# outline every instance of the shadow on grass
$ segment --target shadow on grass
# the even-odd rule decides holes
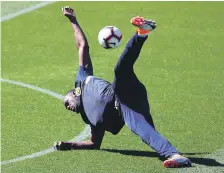
[[[166,160],[165,159],[164,157],[159,156],[159,154],[155,152],[145,151],[130,150],[126,150],[108,149],[102,149],[100,150],[114,153],[117,153],[125,155],[135,156],[148,157],[156,157],[162,161]],[[187,156],[198,155],[204,155],[211,154],[207,152],[204,152],[200,153],[181,153],[190,159],[193,163],[208,166],[216,166],[224,167],[224,164],[218,162],[214,159],[209,158],[195,157],[189,157]]]
[[[188,157],[192,162],[200,165],[210,166],[219,167],[224,167],[224,164],[218,162],[214,159],[208,158],[200,158],[192,157]]]

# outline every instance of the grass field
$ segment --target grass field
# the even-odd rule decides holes
[[[135,15],[139,15],[156,20],[158,28],[150,36],[141,53],[140,57],[135,66],[136,73],[146,86],[149,92],[149,99],[154,120],[157,130],[164,136],[186,156],[192,159],[195,168],[190,168],[186,170],[192,173],[199,164],[204,167],[196,172],[208,172],[212,167],[218,172],[224,172],[224,160],[209,158],[210,154],[217,152],[224,147],[223,129],[224,117],[224,56],[223,45],[224,31],[223,16],[224,2],[57,2],[52,4],[1,23],[2,34],[1,61],[2,78],[34,85],[63,95],[72,87],[77,69],[77,51],[74,43],[72,30],[69,23],[61,13],[61,7],[67,5],[74,7],[81,25],[87,36],[90,46],[95,75],[109,81],[113,80],[113,68],[126,43],[134,31],[128,20]],[[1,82],[1,117],[2,121],[1,132],[1,160],[5,161],[44,150],[52,146],[54,141],[63,140],[70,140],[76,136],[84,129],[85,125],[78,116],[65,110],[61,101],[43,93],[16,85]],[[47,172],[68,173],[72,172],[79,173],[140,173],[151,172],[155,173],[172,172],[177,172],[177,169],[165,169],[154,151],[147,146],[125,126],[118,135],[114,136],[109,133],[106,134],[100,151],[87,151],[53,152],[39,157],[2,165],[1,171],[5,173],[43,173]],[[103,50],[97,42],[97,35],[100,29],[106,25],[115,25],[123,32],[123,44],[115,50]]]

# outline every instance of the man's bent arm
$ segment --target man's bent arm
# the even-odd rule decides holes
[[[98,128],[91,126],[91,132],[92,136],[90,140],[89,141],[71,142],[64,142],[58,141],[60,142],[55,142],[54,147],[57,150],[69,150],[86,149],[100,149],[101,144],[105,133],[105,131],[103,127]]]
[[[75,150],[78,149],[99,149],[99,147],[98,147],[90,140],[88,141],[74,142],[72,143],[72,147],[71,148]]]
[[[85,141],[77,142],[72,143],[72,149],[100,149],[101,144],[104,136],[105,131],[103,127],[97,128],[96,128],[92,126],[91,129],[91,133],[92,135],[90,140],[89,141]]]

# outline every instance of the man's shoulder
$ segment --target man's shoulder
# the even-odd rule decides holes
[[[79,80],[84,81],[88,76],[92,76],[93,74],[93,69],[91,68],[87,68],[83,66],[79,66],[79,68],[76,76],[76,80]]]
[[[84,81],[85,84],[88,84],[91,79],[95,78],[95,76],[88,76]]]

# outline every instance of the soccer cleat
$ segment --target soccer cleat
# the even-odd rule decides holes
[[[176,154],[164,161],[163,165],[167,168],[178,168],[187,167],[191,167],[191,161],[187,158],[180,155]]]
[[[145,35],[150,34],[148,33],[156,28],[156,22],[152,20],[146,20],[142,17],[136,16],[138,17],[134,17],[131,19],[131,23],[135,26],[137,27],[137,31],[139,35]]]
[[[59,142],[55,142],[53,147],[54,147],[55,150],[72,150],[72,143],[68,142],[64,142],[60,141]]]

